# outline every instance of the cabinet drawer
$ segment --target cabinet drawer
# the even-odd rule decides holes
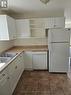
[[[8,67],[8,72],[11,76],[15,71],[15,70],[17,67],[16,62],[14,60]]]

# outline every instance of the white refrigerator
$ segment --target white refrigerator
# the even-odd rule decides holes
[[[69,35],[70,37],[69,32],[69,30],[67,29],[49,29],[48,34],[48,42],[49,56],[49,72],[56,72],[63,73],[67,73],[68,69],[69,61],[69,39],[70,41]]]

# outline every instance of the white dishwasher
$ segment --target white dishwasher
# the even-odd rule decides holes
[[[47,51],[40,51],[36,52],[32,52],[32,64],[33,62],[32,66],[33,64],[33,69],[36,70],[47,70]]]

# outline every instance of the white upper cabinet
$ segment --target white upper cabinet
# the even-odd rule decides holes
[[[49,28],[64,28],[65,26],[65,21],[64,17],[54,17],[56,18],[52,17],[54,18],[38,18],[24,19],[17,19],[16,22],[17,34],[17,38],[25,38],[30,37],[43,38],[47,37],[47,34],[46,29]]]
[[[30,37],[31,36],[30,29],[29,19],[18,19],[20,20],[16,20],[16,24],[17,32],[17,38],[19,38]]]
[[[55,19],[54,17],[55,23],[55,27],[60,28],[64,28],[65,26],[65,18],[63,17],[56,17]]]
[[[53,18],[46,18],[45,21],[45,28],[64,28],[65,26],[65,21],[64,17],[57,17]]]
[[[15,39],[16,37],[16,23],[15,19],[14,19],[11,17],[7,16],[8,29],[9,33],[9,38],[11,39]]]
[[[16,35],[16,31],[15,20],[13,18],[6,15],[0,15],[0,40],[10,40],[15,39]]]
[[[54,18],[46,18],[45,21],[45,28],[53,28],[54,26]]]

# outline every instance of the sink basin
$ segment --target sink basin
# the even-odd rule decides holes
[[[0,68],[6,64],[4,63],[0,63]]]
[[[4,64],[8,63],[13,57],[17,55],[17,53],[12,53],[14,52],[10,53],[12,52],[5,52],[1,54],[0,55],[0,69],[3,65],[4,67]]]
[[[17,56],[17,53],[11,52],[7,52],[0,54],[0,57],[11,57],[11,58],[15,56],[16,54]]]
[[[0,57],[0,63],[2,64],[3,63],[7,63],[11,58],[12,57]]]

